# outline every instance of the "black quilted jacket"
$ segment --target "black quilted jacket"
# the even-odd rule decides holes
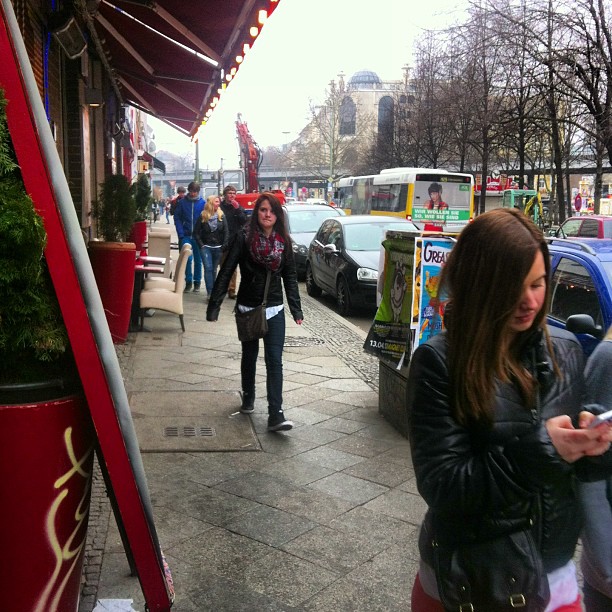
[[[583,353],[575,337],[564,331],[550,328],[556,360],[564,373],[560,380],[541,366],[539,407],[533,410],[526,409],[517,389],[513,384],[498,384],[495,392],[494,421],[492,428],[463,428],[451,416],[446,354],[447,350],[446,335],[442,333],[418,348],[413,356],[409,374],[409,400],[411,449],[418,489],[429,507],[422,529],[419,545],[422,558],[431,565],[431,539],[451,544],[474,542],[521,529],[530,529],[541,554],[547,573],[562,566],[572,558],[581,526],[575,488],[577,471],[587,458],[570,465],[558,455],[547,433],[544,420],[564,413],[574,417],[581,409],[584,394]],[[536,363],[551,363],[541,332],[537,332],[524,349],[524,364],[534,372]]]
[[[239,231],[217,276],[207,309],[207,320],[217,320],[221,304],[227,292],[232,274],[238,265],[240,266],[240,281],[237,299],[238,303],[245,306],[257,306],[262,303],[266,278],[266,269],[253,261],[249,254],[244,232]],[[295,263],[292,250],[287,247],[283,254],[283,260],[279,270],[272,272],[267,299],[267,306],[276,306],[284,303],[282,286],[284,286],[289,308],[294,320],[303,319]]]

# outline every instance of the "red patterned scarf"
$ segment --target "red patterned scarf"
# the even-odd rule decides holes
[[[268,238],[261,231],[256,231],[250,240],[250,252],[254,261],[259,264],[272,271],[278,270],[281,264],[283,251],[285,247],[285,243],[283,238],[273,230]]]

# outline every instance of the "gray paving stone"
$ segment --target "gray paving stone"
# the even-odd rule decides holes
[[[302,403],[301,407],[293,407],[290,409],[285,408],[286,416],[291,419],[308,425],[312,425],[326,420],[330,418],[328,415],[317,412],[304,407]]]
[[[305,517],[320,524],[327,524],[335,518],[353,508],[355,504],[346,500],[314,490],[302,488],[272,502],[274,506],[296,515]]]
[[[364,423],[340,417],[333,417],[318,424],[318,428],[328,429],[339,432],[349,434],[354,433],[367,426]]]
[[[333,469],[317,465],[298,456],[279,461],[264,467],[259,471],[287,481],[296,486],[302,486],[334,473]]]
[[[271,551],[269,546],[244,536],[220,528],[216,528],[203,534],[180,543],[165,550],[166,554],[183,561],[196,570],[203,573],[205,578],[207,572],[241,581],[244,572],[251,563],[266,556]],[[193,580],[193,576],[188,579]]]
[[[322,492],[345,499],[356,504],[363,504],[389,491],[388,488],[371,482],[342,473],[336,473],[321,479],[308,485],[308,488],[313,488]]]
[[[199,491],[183,497],[172,496],[166,499],[163,505],[181,512],[188,516],[216,525],[223,525],[237,517],[257,507],[257,503],[249,499],[231,494],[214,488],[200,487]]]
[[[427,509],[427,505],[420,496],[405,492],[398,489],[393,489],[364,505],[367,509],[406,521],[416,525],[420,525]]]
[[[285,479],[265,473],[252,471],[238,478],[226,481],[215,486],[215,489],[229,493],[233,495],[260,503],[269,504],[280,497],[285,495],[292,490],[298,488]]]
[[[338,577],[338,573],[323,569],[319,566],[281,551],[273,551],[267,556],[252,564],[245,570],[244,577],[245,583],[254,590],[296,606],[309,599],[322,589],[336,581]]]
[[[394,446],[393,442],[365,437],[358,432],[348,435],[340,439],[329,444],[329,447],[356,455],[369,458],[380,455]]]
[[[344,573],[357,567],[383,550],[386,545],[382,542],[374,542],[361,534],[353,532],[342,532],[322,526],[304,534],[282,546],[282,550],[334,572]]]
[[[225,528],[231,531],[248,537],[271,546],[277,547],[316,527],[316,523],[272,507],[262,505],[228,523]]]
[[[194,608],[186,608],[184,612],[200,612],[204,611],[225,612],[252,612],[256,611],[275,612],[289,612],[296,608],[279,602],[248,587],[243,579],[239,580],[232,580],[222,577],[212,576],[200,584],[189,585],[189,601],[193,603]],[[173,611],[183,612],[183,606],[181,603],[177,609],[177,605],[173,606]]]
[[[382,588],[374,588],[370,585],[362,583],[347,577],[343,577],[327,588],[323,590],[304,604],[301,610],[307,612],[405,612],[410,610],[410,598],[406,599],[400,591],[393,585],[386,585]]]
[[[315,442],[319,445],[323,445],[336,440],[342,438],[345,434],[327,429],[323,429],[319,427],[319,423],[313,426],[300,424],[285,433],[286,436],[299,438]],[[286,411],[287,418],[294,420],[293,413],[290,411]]]
[[[354,455],[325,446],[303,452],[300,456],[302,459],[337,470],[341,470],[360,462],[363,461],[363,457]]]
[[[328,523],[330,528],[346,532],[355,532],[378,541],[383,541],[389,546],[407,541],[416,536],[417,527],[404,521],[374,512],[362,506],[354,508]]]
[[[347,474],[389,487],[399,487],[410,478],[414,476],[412,470],[401,465],[380,459],[380,455],[375,457],[366,459],[362,462],[344,469],[343,472]]]

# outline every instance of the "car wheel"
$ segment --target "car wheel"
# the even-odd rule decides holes
[[[322,292],[321,288],[315,283],[310,264],[307,264],[306,271],[306,289],[309,296],[314,297],[319,297]]]
[[[340,277],[337,284],[336,297],[337,309],[339,314],[343,316],[350,314],[351,308],[351,302],[349,289],[346,280],[342,277]]]

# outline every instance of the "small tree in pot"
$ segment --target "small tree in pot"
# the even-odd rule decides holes
[[[105,241],[90,241],[89,246],[90,259],[111,334],[114,344],[126,342],[130,322],[135,271],[136,249],[134,242],[123,242],[129,239],[136,214],[136,206],[133,187],[125,176],[119,174],[108,176],[102,184],[98,199],[93,204],[93,217],[97,220],[98,230]]]
[[[66,373],[75,371],[71,350],[56,295],[46,265],[43,253],[46,242],[46,236],[42,220],[36,212],[32,201],[26,193],[14,155],[6,123],[5,109],[6,103],[0,90],[0,296],[0,351],[4,357],[0,360],[0,384],[13,383],[29,383],[61,377]]]
[[[99,234],[108,242],[123,242],[127,240],[137,215],[137,208],[134,196],[134,188],[125,176],[120,174],[114,174],[108,176],[101,185],[101,190],[97,200],[93,202],[92,214],[97,223]]]

